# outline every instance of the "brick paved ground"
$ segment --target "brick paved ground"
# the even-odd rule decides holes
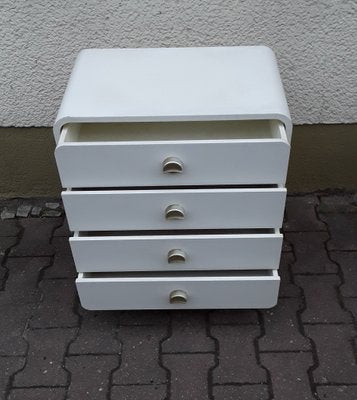
[[[0,398],[13,400],[108,399],[151,399],[284,400],[357,400],[357,324],[357,196],[320,194],[288,197],[285,228],[286,237],[280,272],[282,277],[279,304],[271,310],[162,312],[90,312],[82,309],[78,302],[74,285],[75,272],[67,240],[68,232],[63,217],[41,218],[34,217],[0,220]]]

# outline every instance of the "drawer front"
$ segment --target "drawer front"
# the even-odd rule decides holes
[[[276,188],[250,189],[206,189],[184,190],[123,190],[101,191],[65,191],[62,195],[71,231],[139,230],[180,229],[271,228],[280,227],[282,222],[286,192],[285,188]]]
[[[55,152],[59,173],[63,187],[112,187],[197,185],[240,184],[285,184],[290,147],[282,124],[267,124],[267,131],[274,125],[274,133],[267,138],[261,137],[251,128],[244,139],[230,139],[229,134],[222,125],[217,125],[218,132],[211,132],[216,140],[189,140],[190,133],[183,132],[184,140],[167,140],[171,137],[176,137],[177,133],[169,123],[164,126],[157,124],[157,132],[150,132],[149,127],[135,139],[126,141],[114,140],[104,141],[103,138],[107,136],[105,127],[95,124],[97,131],[86,137],[86,141],[77,138],[83,128],[78,127],[65,127]],[[168,161],[173,158],[180,163],[179,168],[170,168]],[[144,135],[157,138],[166,137],[166,140],[142,141]],[[206,132],[212,130],[213,123],[202,128]],[[128,137],[134,137],[138,134],[134,129]],[[184,125],[183,130],[192,129]],[[193,129],[192,136],[198,134]],[[259,129],[264,132],[265,127]],[[221,135],[218,129],[222,129]]]
[[[289,144],[280,142],[260,143],[241,143],[229,142],[223,143],[182,143],[160,144],[124,144],[81,146],[63,146],[57,149],[56,158],[61,181],[63,187],[102,187],[196,185],[238,184],[258,184],[285,183],[289,154]],[[183,164],[183,173],[163,173],[163,161],[170,157],[175,157]]]
[[[279,269],[280,254],[282,242],[282,236],[276,229],[276,233],[266,234],[177,235],[119,236],[82,236],[77,233],[70,240],[71,247],[76,266],[78,272],[113,272],[136,271],[157,271],[202,270],[257,269]]]
[[[79,274],[76,283],[82,306],[87,309],[94,310],[157,309],[207,309],[222,308],[226,309],[241,308],[269,308],[276,305],[280,278],[274,269],[266,273],[224,276],[225,275],[195,276],[156,276],[134,277],[110,276],[98,277],[99,274]]]

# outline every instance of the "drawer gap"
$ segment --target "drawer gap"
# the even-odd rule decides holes
[[[246,185],[170,185],[170,190],[179,189],[251,189],[278,188],[282,186],[278,184],[263,184],[259,185],[255,184],[250,185],[244,184]],[[69,190],[73,192],[80,191],[93,191],[100,190],[98,191],[113,190],[128,190],[128,186],[117,186],[115,187],[93,187],[89,188],[85,187],[80,187],[72,188]],[[130,186],[130,190],[164,190],[169,188],[166,186],[150,186],[148,189],[148,186]]]
[[[141,236],[158,235],[156,236],[165,235],[206,235],[229,234],[238,234],[242,235],[257,234],[279,234],[281,230],[277,229],[209,229],[205,230],[143,230],[129,231],[125,230],[121,231],[79,231],[76,235],[79,237],[96,237],[119,236]]]
[[[235,120],[233,121],[192,121],[148,122],[84,123],[73,123],[65,125],[62,130],[66,132],[63,142],[69,143],[118,142],[149,141],[178,141],[183,140],[187,141],[204,140],[242,140],[247,139],[252,140],[271,139],[286,140],[284,125],[279,120]]]
[[[144,272],[140,271],[128,272],[85,272],[81,274],[83,278],[153,278],[183,278],[189,277],[191,278],[214,277],[218,279],[222,278],[226,279],[229,277],[273,277],[277,275],[276,270],[267,269],[265,270],[225,270],[224,272],[210,271],[168,271],[163,274],[162,272]]]

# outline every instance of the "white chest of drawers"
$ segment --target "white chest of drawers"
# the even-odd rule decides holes
[[[286,195],[285,184],[289,156],[292,125],[274,54],[267,47],[242,47],[149,49],[95,49],[82,51],[77,59],[54,126],[54,133],[57,144],[55,155],[62,184],[65,189],[62,195],[70,228],[74,233],[70,242],[78,274],[77,287],[82,305],[89,309],[265,308],[273,306],[277,300],[279,285],[278,271],[282,241],[280,232]]]

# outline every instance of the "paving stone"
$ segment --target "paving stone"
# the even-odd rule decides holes
[[[77,337],[69,348],[69,354],[116,354],[120,352],[120,344],[116,338],[118,320],[117,313],[113,312],[102,311],[98,312],[85,310],[81,307],[79,307],[79,313],[81,317],[81,325]]]
[[[286,213],[287,219],[283,226],[285,232],[292,231],[317,231],[326,230],[325,224],[319,220],[316,214],[315,207],[320,203],[317,197],[313,195],[308,195],[306,196],[288,196],[286,203]]]
[[[94,400],[107,399],[108,388],[110,379],[110,375],[113,369],[119,365],[119,360],[117,356],[107,355],[81,355],[79,356],[72,356],[67,358],[65,364],[66,369],[71,373],[71,382],[68,390],[67,397],[68,400],[87,399]]]
[[[202,352],[213,352],[215,349],[215,344],[211,337],[207,337],[207,329],[206,325],[207,313],[200,311],[187,311],[183,312],[177,311],[172,313],[171,331],[171,336],[162,343],[162,351],[165,353],[174,353],[181,352],[179,353]]]
[[[3,220],[14,219],[16,215],[16,212],[12,210],[10,210],[6,208],[5,208],[1,211],[0,218]]]
[[[0,316],[1,314],[0,323],[0,356],[22,356],[26,354],[27,348],[27,343],[23,336],[23,332],[24,332],[29,320],[38,306],[34,304],[16,305],[8,304],[0,307]]]
[[[357,198],[356,194],[352,195],[352,194],[348,195],[335,195],[321,196],[321,201],[317,210],[322,213],[344,213],[357,212]]]
[[[208,391],[208,373],[215,363],[214,354],[165,354],[163,357],[163,365],[170,370],[170,400],[190,400],[195,399],[199,400],[210,399]]]
[[[293,273],[308,273],[312,274],[323,273],[338,273],[338,266],[329,259],[325,246],[325,242],[330,238],[327,232],[298,232],[296,233],[288,233],[287,236],[293,245],[296,258],[296,260],[292,268]]]
[[[149,400],[162,400],[166,399],[166,385],[132,385],[128,386],[112,386],[110,400],[138,400],[142,399]]]
[[[279,297],[301,297],[301,289],[297,286],[295,284],[292,279],[292,275],[290,271],[293,263],[295,259],[293,253],[282,253],[281,258],[279,270],[278,272],[281,280],[280,283],[279,293]]]
[[[31,211],[31,216],[35,217],[39,217],[41,215],[42,207],[36,206],[34,206]]]
[[[69,343],[74,337],[75,333],[75,329],[43,329],[39,330],[29,330],[26,335],[29,347],[25,368],[15,376],[14,383],[14,387],[47,386],[65,386],[68,382],[68,373],[63,367],[64,354]]]
[[[351,213],[349,214],[326,214],[322,215],[321,219],[328,224],[331,237],[327,244],[328,250],[346,250],[357,251],[357,213]]]
[[[274,400],[314,400],[315,398],[311,390],[308,373],[308,369],[313,365],[313,362],[311,353],[263,353],[260,358],[263,365],[269,370],[272,382]]]
[[[213,389],[213,396],[215,400],[267,400],[270,398],[267,384],[259,384],[257,385],[244,385],[234,386],[230,385],[214,386]]]
[[[55,229],[54,234],[53,232],[53,237],[67,237],[71,236],[71,233],[69,229],[67,218],[65,218],[62,224],[62,225]]]
[[[282,247],[282,252],[291,252],[292,250],[291,244],[287,239],[285,235],[284,236]]]
[[[25,362],[25,359],[21,357],[0,357],[0,398],[5,399],[8,384],[11,377],[14,374],[22,368]]]
[[[339,287],[340,292],[342,296],[351,297],[357,297],[357,252],[331,252],[331,258],[338,263],[342,270],[344,279],[344,283]]]
[[[338,286],[340,283],[340,278],[336,275],[327,275],[305,276],[301,275],[295,277],[296,284],[302,287],[306,301],[306,310],[301,315],[302,323],[331,323],[350,322],[350,316],[340,305],[338,297]]]
[[[74,307],[76,303],[77,297],[74,281],[65,279],[55,279],[53,280],[43,280],[40,284],[40,288],[43,294],[43,299],[30,322],[30,328],[74,327],[79,325],[79,321],[78,315],[74,312]]]
[[[0,220],[0,237],[6,237],[11,236],[15,237],[19,234],[20,230],[20,229],[17,225],[17,221],[15,220]]]
[[[121,326],[152,325],[167,325],[169,322],[169,313],[165,311],[123,311],[118,314],[119,316],[119,323]]]
[[[55,254],[52,265],[44,271],[44,279],[53,278],[76,278],[77,275],[70,247],[69,242],[67,237],[53,237],[52,244],[55,249]]]
[[[45,217],[60,217],[62,215],[62,211],[60,210],[45,210],[42,212],[42,216]]]
[[[350,383],[357,384],[357,367],[352,344],[352,339],[355,335],[355,331],[351,325],[331,324],[326,325],[321,324],[317,325],[305,326],[306,335],[314,341],[319,362],[318,366],[313,372],[314,382],[320,384],[325,384],[330,382],[335,383],[348,384]]]
[[[251,324],[255,325],[259,324],[259,318],[257,310],[215,310],[210,312],[209,317],[209,321],[211,325],[244,325]]]
[[[41,293],[37,284],[41,270],[50,263],[50,258],[46,257],[28,257],[24,258],[8,258],[6,264],[8,271],[8,277],[6,282],[5,291],[0,292],[0,304],[3,305],[8,304],[31,303],[36,303],[40,301]]]
[[[9,252],[10,248],[16,244],[17,238],[15,237],[0,237],[0,281],[3,280],[7,272],[7,268],[4,267],[5,259],[7,253]]]
[[[300,333],[297,318],[297,313],[302,307],[301,300],[293,298],[286,298],[282,299],[279,299],[277,306],[270,310],[266,310],[262,313],[264,318],[265,335],[259,339],[259,347],[260,351],[282,351],[305,350],[310,350],[310,345],[309,340]]]
[[[251,325],[231,326],[220,325],[211,327],[211,335],[218,340],[219,344],[218,366],[213,371],[213,383],[262,383],[267,381],[266,371],[258,365],[255,352],[254,342],[260,335],[260,327]]]
[[[164,339],[167,335],[167,328],[160,326],[147,326],[144,328],[141,326],[124,326],[119,329],[118,337],[122,344],[122,352],[120,368],[113,373],[113,383],[122,385],[137,384],[162,384],[166,382],[167,378],[167,372],[159,364],[159,353],[160,341]]]
[[[20,205],[17,209],[16,216],[18,217],[27,218],[29,215],[32,207],[31,205],[27,205],[23,204],[24,205]]]
[[[30,388],[12,389],[9,396],[8,400],[65,400],[66,394],[66,389],[60,387],[52,388]]]
[[[318,386],[317,391],[318,395],[321,400],[353,400],[357,399],[357,385],[351,386],[339,385],[337,386]]]
[[[54,253],[54,248],[50,243],[53,230],[62,223],[62,218],[44,219],[36,219],[29,218],[20,220],[20,223],[23,228],[23,235],[18,245],[11,249],[10,256],[52,256]]]
[[[45,205],[46,208],[54,210],[61,208],[61,206],[59,202],[46,202]]]
[[[344,305],[346,309],[352,313],[354,320],[354,321],[357,325],[357,298],[344,298]]]

